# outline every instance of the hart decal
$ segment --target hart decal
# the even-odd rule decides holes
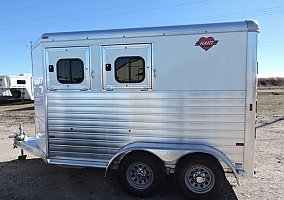
[[[207,51],[212,47],[214,46],[212,45],[217,45],[218,41],[219,40],[216,40],[212,37],[204,38],[206,37],[202,37],[196,42],[195,46],[199,46],[205,50],[206,51]]]

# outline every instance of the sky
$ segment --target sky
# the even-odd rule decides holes
[[[258,52],[259,72],[259,77],[284,77],[284,0],[278,0],[213,0],[123,0],[106,0],[102,1],[96,0],[0,0],[0,75],[16,75],[31,72],[30,41],[33,43],[40,38],[43,33],[94,30],[99,30],[123,28],[146,27],[173,25],[197,24],[249,20],[256,20],[259,24],[260,28]]]

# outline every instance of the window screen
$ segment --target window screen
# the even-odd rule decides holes
[[[84,79],[84,66],[82,60],[78,59],[60,59],[57,63],[57,78],[60,83],[65,84],[77,84],[81,83]]]
[[[129,57],[118,57],[115,61],[115,78],[117,82],[122,83],[142,83],[145,78],[145,62],[143,58],[141,57],[136,56],[133,56]]]

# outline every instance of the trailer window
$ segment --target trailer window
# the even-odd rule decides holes
[[[143,58],[138,56],[131,56],[129,57],[118,57],[115,61],[115,78],[117,82],[122,83],[142,83],[145,78],[145,62]]]
[[[17,80],[17,84],[26,84],[26,81],[24,80]]]
[[[60,59],[57,63],[57,79],[60,83],[65,84],[78,84],[84,81],[84,65],[82,60],[80,59]]]

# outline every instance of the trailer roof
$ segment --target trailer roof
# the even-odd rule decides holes
[[[51,33],[47,33],[43,34],[41,38],[38,42],[39,43],[42,41],[55,41],[78,40],[106,39],[117,38],[122,38],[145,37],[154,36],[177,35],[193,34],[204,33],[209,33],[232,32],[258,32],[259,28],[257,23],[253,21],[241,21],[239,22],[235,22],[215,23],[207,24],[185,25],[168,26],[152,27],[135,28],[117,29],[103,30],[83,31],[65,32]]]

